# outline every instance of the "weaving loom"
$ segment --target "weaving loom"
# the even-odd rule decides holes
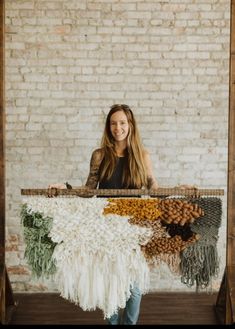
[[[89,190],[85,189],[61,190],[54,189],[52,194],[57,197],[47,198],[49,191],[45,189],[22,189],[20,194],[24,195],[21,216],[26,246],[25,257],[32,270],[32,274],[37,277],[53,277],[62,296],[80,306],[83,310],[103,309],[104,317],[108,317],[120,308],[123,308],[130,295],[130,287],[137,283],[143,294],[149,292],[150,276],[149,265],[156,266],[161,262],[167,263],[171,270],[179,273],[181,281],[188,286],[194,286],[199,289],[208,287],[214,277],[218,274],[219,264],[217,249],[218,232],[221,224],[222,206],[221,200],[218,196],[223,195],[223,190],[198,189],[197,194],[201,197],[192,197],[195,193],[194,189],[185,190],[174,188],[161,188],[153,191],[143,190]]]

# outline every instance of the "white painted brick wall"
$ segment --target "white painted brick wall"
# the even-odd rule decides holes
[[[229,0],[80,0],[40,0],[6,0],[6,151],[7,233],[8,245],[6,257],[11,280],[15,290],[43,291],[56,289],[52,282],[34,282],[23,256],[24,246],[19,215],[21,201],[20,188],[45,188],[49,183],[69,181],[75,186],[84,183],[88,173],[90,156],[93,149],[99,146],[106,114],[113,103],[125,103],[131,106],[137,118],[144,143],[151,153],[155,174],[161,186],[174,186],[178,184],[195,184],[202,188],[226,188],[228,104],[230,4]],[[152,288],[162,290],[188,290],[163,266],[153,275]],[[221,260],[220,276],[213,282],[214,289],[218,289],[225,264],[226,218],[226,195],[223,199],[224,209],[218,249]]]

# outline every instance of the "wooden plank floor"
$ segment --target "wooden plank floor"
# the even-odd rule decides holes
[[[177,324],[205,324],[214,325],[218,324],[214,309],[217,295],[204,293],[175,293],[161,292],[148,294],[143,296],[141,306],[141,310],[138,324],[156,325]],[[98,325],[107,324],[103,318],[103,314],[101,310],[91,311],[84,311],[79,307],[61,297],[56,293],[41,293],[19,294],[14,295],[15,301],[19,303],[13,315],[10,324],[19,325],[55,324]]]

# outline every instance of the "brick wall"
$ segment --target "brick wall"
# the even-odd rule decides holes
[[[99,146],[106,114],[113,103],[125,103],[131,106],[136,116],[144,143],[151,153],[155,174],[161,186],[174,186],[178,184],[195,184],[202,188],[226,188],[229,60],[230,0],[80,0],[25,0],[6,0],[6,123],[7,251],[6,258],[13,287],[16,291],[53,290],[53,283],[34,281],[24,259],[24,246],[19,215],[21,201],[20,188],[45,188],[49,183],[70,181],[72,185],[84,184],[88,173],[90,156],[93,149]],[[153,277],[153,287],[164,290],[187,290],[163,265]],[[226,207],[224,207],[223,224],[220,230],[219,253],[221,260],[221,273],[212,285],[218,290],[225,263],[226,219]],[[222,199],[226,206],[226,196]]]

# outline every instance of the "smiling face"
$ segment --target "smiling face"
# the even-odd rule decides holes
[[[129,131],[129,125],[127,117],[125,113],[121,110],[112,114],[110,118],[110,130],[113,137],[116,142],[118,142],[125,141],[128,135]]]

